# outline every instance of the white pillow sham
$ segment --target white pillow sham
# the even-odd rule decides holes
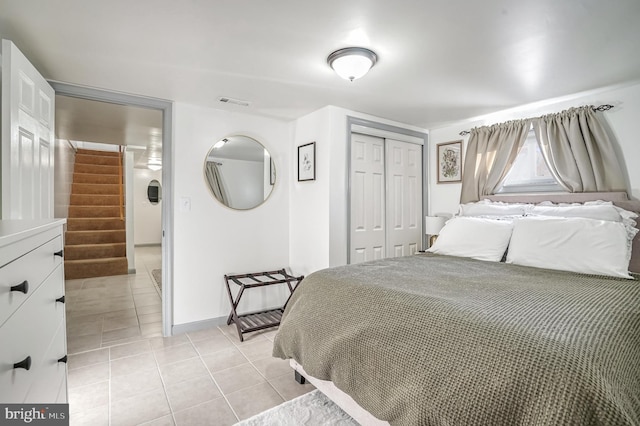
[[[616,208],[612,205],[601,204],[603,205],[583,205],[561,206],[535,205],[530,205],[526,207],[526,215],[556,216],[554,217],[577,217],[618,222],[622,222],[622,217]]]
[[[631,254],[626,228],[624,223],[584,218],[533,217],[516,218],[508,250],[506,262],[520,265],[590,274],[627,278],[632,278],[628,271]]]
[[[525,214],[525,208],[526,204],[519,204],[497,203],[484,200],[479,202],[462,204],[459,207],[458,215],[461,216],[489,217],[494,216],[499,217],[522,216]]]
[[[473,258],[480,260],[497,262],[501,260],[509,243],[513,227],[512,222],[484,218],[470,217],[456,217],[446,222],[433,246],[426,251],[439,254]]]

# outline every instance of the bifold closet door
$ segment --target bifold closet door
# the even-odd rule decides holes
[[[386,167],[385,171],[386,187],[386,249],[387,257],[396,257],[413,255],[420,250],[422,238],[422,146],[406,142],[386,139],[385,148],[385,157]]]
[[[349,264],[389,257],[405,256],[415,254],[421,248],[422,236],[421,218],[422,214],[422,145],[353,133],[351,139],[350,239]]]
[[[350,232],[350,250],[349,257],[352,264],[386,257],[385,250],[386,243],[385,230],[385,158],[384,139],[360,134],[352,133],[351,150],[351,173]]]

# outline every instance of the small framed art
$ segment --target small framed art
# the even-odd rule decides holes
[[[310,181],[315,180],[315,141],[304,145],[298,146],[298,181]]]
[[[437,169],[438,167],[437,183],[454,183],[462,181],[462,141],[454,141],[445,143],[437,144]]]

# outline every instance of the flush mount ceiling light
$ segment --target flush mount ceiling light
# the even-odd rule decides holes
[[[327,62],[340,77],[352,81],[363,76],[374,66],[377,61],[377,54],[368,49],[359,47],[350,47],[337,50],[330,54],[327,59]]]

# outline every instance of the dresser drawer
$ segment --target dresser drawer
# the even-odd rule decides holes
[[[62,250],[63,246],[62,236],[57,235],[37,246],[32,247],[30,251],[0,268],[0,326],[34,293],[48,275],[63,262],[62,257],[53,254]],[[10,291],[12,287],[27,281],[28,290],[26,294],[20,291]]]
[[[65,324],[61,322],[41,363],[37,370],[37,374],[31,384],[24,403],[56,403],[60,389],[66,378],[66,362],[59,362],[60,359],[66,355],[66,339]]]
[[[0,328],[0,395],[0,403],[18,403],[23,401],[32,383],[37,380],[45,363],[45,357],[60,327],[64,327],[64,320],[65,304],[56,301],[64,292],[64,283],[63,268],[61,264],[50,274],[42,285],[37,288],[29,298]],[[14,364],[25,360],[28,356],[31,360],[31,368],[27,370],[23,368],[14,368]]]

